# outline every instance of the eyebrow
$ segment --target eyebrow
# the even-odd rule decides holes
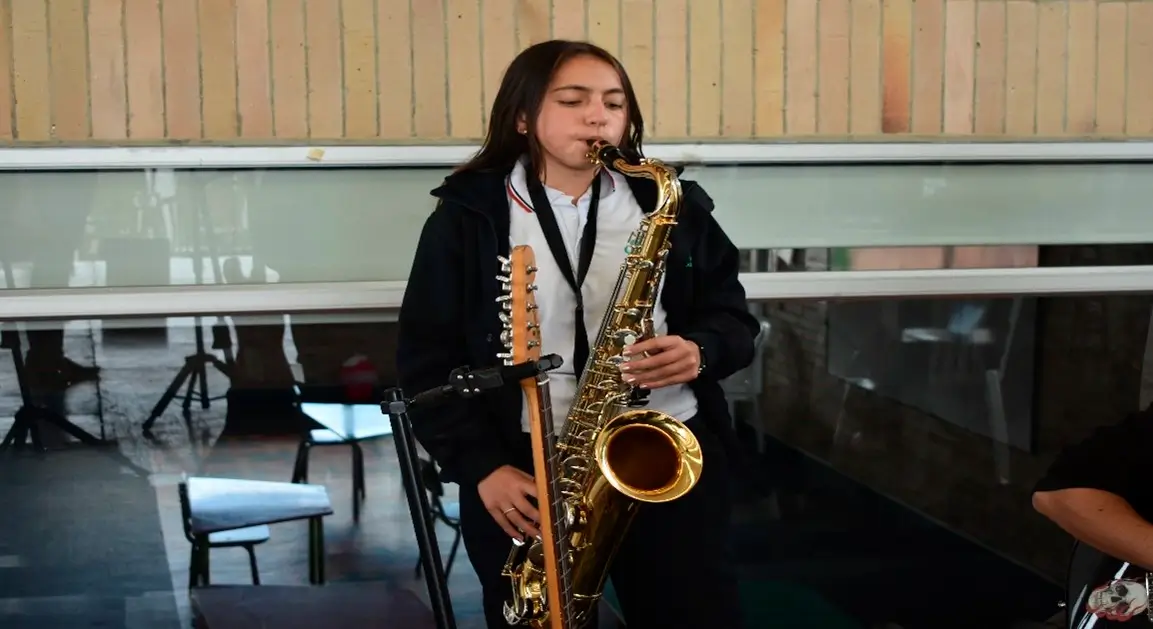
[[[595,91],[586,86],[574,84],[570,84],[557,87],[552,90],[553,92],[569,90],[574,90],[589,93]],[[619,94],[623,94],[624,92],[623,88],[613,88],[605,91],[605,95]]]

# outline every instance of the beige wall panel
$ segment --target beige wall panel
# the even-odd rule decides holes
[[[1066,111],[1066,95],[1067,75],[1073,70],[1070,61],[1068,35],[1069,7],[1063,2],[1047,2],[1037,4],[1038,18],[1036,88],[1036,135],[1051,137],[1065,133]]]
[[[913,8],[913,41],[911,53],[912,76],[911,115],[911,132],[918,135],[929,136],[940,134],[943,126],[943,105],[945,21],[945,0],[917,0]]]
[[[225,139],[239,136],[239,128],[237,92],[236,0],[199,0],[199,12],[201,60],[203,129],[205,137]]]
[[[88,48],[85,4],[84,0],[50,0],[48,4],[49,26],[52,120],[52,134],[54,138],[66,141],[84,140],[90,136],[89,122],[88,73]]]
[[[125,43],[123,37],[125,6],[123,0],[88,0],[88,38],[90,42],[87,53],[90,72],[90,84],[89,89],[92,139],[100,140],[121,140],[127,137],[127,111]]]
[[[13,75],[12,60],[12,35],[10,6],[6,3],[0,3],[0,140],[12,141],[13,135],[13,108],[14,104],[12,79]]]
[[[379,110],[380,134],[384,141],[411,137],[413,133],[413,78],[411,70],[412,56],[412,18],[408,3],[402,3],[391,0],[377,0],[377,16],[376,23],[378,82],[380,86]],[[488,0],[487,5],[491,7],[499,2],[510,5],[516,0]],[[511,32],[512,24],[501,24],[507,32]],[[489,40],[486,40],[486,59]]]
[[[824,0],[819,5],[818,20],[819,38],[818,85],[818,117],[817,131],[822,134],[835,135],[847,135],[849,131],[850,40],[851,10],[850,0]]]
[[[44,4],[33,2],[17,2],[11,4],[12,26],[15,121],[15,137],[22,141],[41,142],[51,140],[51,100],[47,9]]]
[[[342,33],[340,15],[340,3],[334,0],[305,0],[305,23],[308,90],[308,120],[310,136],[314,138],[345,137],[344,113]],[[439,13],[439,28],[443,30],[443,14]],[[436,4],[429,2],[420,4],[424,6]],[[438,38],[443,43],[443,36]]]
[[[754,135],[762,137],[776,137],[784,134],[785,62],[785,14],[788,0],[756,0],[755,10],[754,55]]]
[[[124,21],[126,53],[128,137],[135,141],[153,141],[167,138],[165,105],[162,27],[159,0],[125,0]]]
[[[241,136],[245,138],[264,138],[272,136],[274,127],[272,103],[271,58],[271,37],[269,21],[268,0],[243,0],[237,4],[236,26],[237,48],[237,104]]]
[[[630,25],[620,33],[621,62],[629,69],[629,75],[641,109],[645,115],[646,135],[653,135],[654,96],[655,86],[654,29],[655,10],[651,0],[612,0],[620,2],[621,23]]]
[[[621,28],[621,21],[627,6],[631,5],[635,8],[636,3],[629,0],[587,0],[587,12],[586,19],[588,40],[604,48],[619,58],[622,57],[621,45],[624,35]],[[642,28],[649,33],[651,41],[651,12],[646,23],[627,22],[629,30]],[[642,5],[649,4],[642,1]]]
[[[375,17],[375,0],[341,0],[341,14],[343,69],[344,74],[345,136],[355,139],[371,139],[379,136],[378,116],[377,63]]]
[[[199,139],[202,134],[201,86],[198,3],[189,1],[173,1],[161,0],[161,6],[165,96],[166,130],[168,138],[180,140]]]
[[[1005,117],[1006,57],[1006,6],[1003,0],[982,0],[977,3],[975,66],[975,81],[974,130],[979,135],[996,135],[1003,134]]]
[[[882,113],[882,57],[880,37],[882,30],[882,0],[851,0],[852,30],[850,36],[850,64],[849,73],[851,101],[849,105],[850,132],[855,135],[875,135],[881,133]]]
[[[1153,51],[1153,0],[439,0],[2,0],[0,12],[0,143],[172,142],[475,142],[485,134],[489,109],[508,63],[523,47],[551,38],[589,39],[621,58],[629,71],[648,123],[650,140],[854,139],[943,137],[1054,138],[1153,137],[1153,76],[1143,70]]]
[[[786,10],[786,66],[785,133],[793,135],[815,135],[817,131],[818,63],[819,58],[818,41],[818,15],[819,3],[808,0],[789,0]]]
[[[1020,136],[1033,134],[1036,128],[1038,67],[1037,62],[1038,41],[1037,36],[1038,15],[1036,3],[1025,0],[1008,0],[1006,30],[1014,35],[1008,38],[1006,52],[1006,91],[1004,132],[1009,135]]]
[[[882,131],[886,133],[903,133],[910,131],[911,107],[911,74],[913,63],[911,32],[912,24],[912,0],[884,0],[882,29],[883,65],[882,84],[883,88]],[[939,33],[937,39],[941,38]]]

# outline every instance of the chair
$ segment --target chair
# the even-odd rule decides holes
[[[432,525],[439,521],[454,531],[454,538],[451,545],[445,568],[445,578],[448,578],[461,541],[460,518],[459,502],[443,502],[444,488],[434,462],[418,458],[419,466],[420,482],[430,496],[430,511],[429,518]],[[415,570],[415,577],[419,579],[422,573],[422,562],[418,559]]]
[[[189,588],[210,585],[210,570],[209,553],[212,548],[242,547],[248,553],[253,585],[261,585],[255,552],[255,546],[270,540],[270,528],[266,525],[261,525],[217,532],[202,536],[195,536],[192,531],[192,514],[186,482],[180,482],[178,487],[184,535],[191,545],[189,580]]]
[[[754,357],[752,362],[746,367],[724,379],[721,384],[728,403],[733,428],[736,428],[737,420],[736,406],[738,402],[748,403],[752,410],[750,425],[757,435],[757,451],[763,454],[765,436],[760,409],[760,396],[763,390],[764,354],[771,334],[772,326],[768,320],[761,320],[759,332],[754,340]]]
[[[356,440],[346,439],[331,430],[321,428],[309,430],[303,437],[298,447],[292,479],[292,483],[308,483],[309,455],[313,447],[334,446],[350,446],[352,457],[353,495],[353,521],[359,521],[361,503],[366,497],[363,451]]]
[[[353,404],[318,402],[301,402],[300,407],[302,413],[325,428],[311,429],[304,434],[298,448],[292,479],[292,483],[306,483],[308,478],[309,458],[312,447],[333,446],[346,446],[351,448],[353,484],[353,519],[358,522],[362,503],[367,498],[366,489],[363,452],[360,442],[391,436],[392,431],[389,419],[380,412],[379,406],[372,404]]]

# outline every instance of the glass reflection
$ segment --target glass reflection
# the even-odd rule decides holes
[[[434,204],[428,192],[439,183],[445,171],[437,169],[190,170],[150,169],[135,171],[0,173],[0,189],[10,201],[0,206],[0,268],[5,273],[0,288],[134,287],[200,284],[377,280],[405,280],[417,233]]]
[[[819,302],[753,304],[763,323],[759,360],[727,382],[739,447],[735,536],[748,626],[897,627],[1038,627],[1057,615],[1070,539],[1031,508],[1030,491],[1056,453],[1100,425],[1114,423],[1152,391],[1147,344],[1152,300],[1143,296],[1089,296],[1076,298],[857,302],[851,305]],[[325,426],[347,435],[358,430],[349,426],[393,380],[394,324],[385,314],[202,319],[204,350],[224,366],[205,368],[206,408],[200,403],[201,384],[184,382],[147,432],[142,428],[191,356],[198,356],[194,319],[3,323],[5,346],[0,352],[0,434],[8,434],[21,407],[48,407],[107,446],[86,445],[46,420],[36,422],[46,452],[33,457],[27,448],[0,451],[0,494],[9,515],[0,522],[0,626],[17,626],[31,618],[43,626],[178,627],[190,623],[186,590],[191,562],[176,486],[183,474],[288,483],[298,472],[303,434]],[[388,430],[369,430],[362,446],[366,496],[354,520],[352,498],[357,466],[347,448],[316,448],[309,453],[308,481],[326,487],[335,513],[325,520],[328,583],[387,583],[425,596],[423,581],[413,577],[417,554]],[[38,381],[37,368],[25,365],[18,378],[11,337],[52,330],[76,362],[100,366],[101,378],[82,382]],[[270,540],[255,549],[263,584],[308,584],[308,542],[304,523],[273,525]],[[479,589],[464,557],[458,554],[450,581],[459,627],[479,627]],[[246,554],[215,548],[211,553],[212,584],[251,582]],[[455,532],[441,525],[442,556],[446,556]],[[448,485],[441,500],[450,512],[456,488]]]
[[[0,272],[5,272],[0,287],[45,288],[371,280],[405,280],[418,234],[434,202],[429,193],[449,171],[443,168],[317,168],[293,169],[169,170],[0,173]],[[1037,246],[1153,242],[1153,226],[1146,208],[1151,171],[1143,164],[1065,164],[757,166],[691,166],[684,176],[699,180],[716,202],[716,217],[741,248],[775,250],[786,268],[794,270],[857,270],[1060,266],[1068,264],[1042,255]],[[816,255],[823,265],[804,262]]]

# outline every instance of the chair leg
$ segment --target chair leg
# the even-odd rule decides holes
[[[189,588],[191,588],[210,585],[210,566],[209,555],[210,547],[205,544],[201,544],[193,543],[190,555],[189,582]]]
[[[455,537],[450,549],[445,568],[445,578],[447,579],[449,576],[454,562],[455,556],[458,550],[461,540],[461,532],[459,528],[455,528]]]
[[[253,585],[260,585],[260,579],[255,553],[255,549],[253,545],[247,545],[244,547],[248,554]]]
[[[307,483],[309,462],[310,445],[305,437],[298,447],[292,480],[291,483]]]
[[[367,499],[364,461],[363,452],[359,444],[354,444],[357,460],[357,477],[359,484],[361,499],[363,501]]]
[[[189,577],[188,588],[191,590],[199,585],[199,554],[196,545],[192,545],[191,547],[189,563]]]
[[[359,522],[360,512],[360,505],[363,493],[362,490],[363,479],[362,472],[362,453],[358,443],[351,443],[352,463],[352,488],[353,518],[354,522]]]

